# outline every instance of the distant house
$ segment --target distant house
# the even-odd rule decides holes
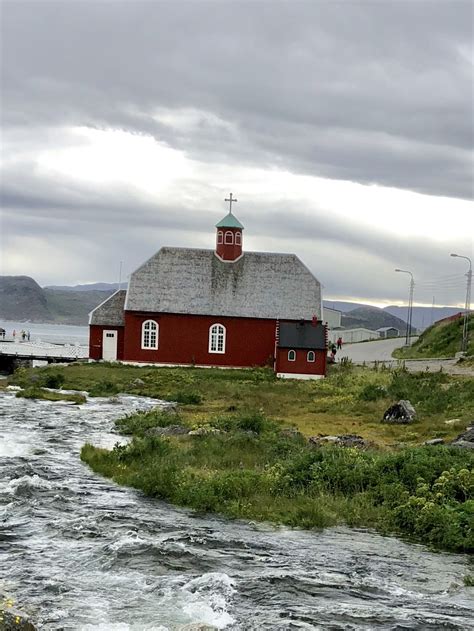
[[[394,327],[382,327],[377,329],[377,331],[379,334],[381,338],[389,338],[398,337],[400,334],[400,330]]]
[[[243,251],[243,226],[230,211],[217,225],[215,249],[163,247],[131,274],[127,290],[119,290],[90,313],[90,346],[89,355],[91,359],[163,365],[185,365],[231,367],[271,366],[281,376],[315,378],[324,376],[326,371],[326,328],[322,321],[321,284],[295,254],[248,252]]]
[[[342,327],[341,326],[342,312],[339,310],[334,309],[324,306],[323,309],[323,314],[322,318],[324,323],[327,325],[330,330]]]

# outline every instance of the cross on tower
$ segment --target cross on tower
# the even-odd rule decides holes
[[[226,202],[229,202],[229,212],[232,213],[232,203],[236,203],[238,200],[232,197],[232,193],[230,193],[230,197],[225,199]]]

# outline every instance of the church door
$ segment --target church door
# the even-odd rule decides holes
[[[102,353],[102,358],[107,361],[115,361],[117,358],[117,331],[111,330],[103,330]]]

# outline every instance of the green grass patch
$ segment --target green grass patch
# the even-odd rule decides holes
[[[148,495],[201,511],[217,512],[230,517],[263,520],[306,528],[317,528],[344,523],[354,526],[369,526],[387,533],[395,533],[438,548],[467,552],[474,550],[474,455],[461,449],[420,447],[391,452],[376,450],[363,451],[336,447],[314,448],[300,436],[290,436],[281,431],[279,424],[257,413],[259,433],[242,430],[252,416],[248,413],[226,417],[226,433],[201,436],[154,437],[134,436],[129,445],[117,445],[111,452],[85,444],[80,457],[97,472],[123,484],[140,489]],[[222,426],[222,419],[214,421],[209,422]]]
[[[113,396],[118,393],[129,393],[173,401],[180,400],[179,421],[168,419],[169,424],[185,424],[194,428],[208,424],[210,419],[220,419],[220,429],[226,429],[227,417],[252,411],[251,415],[258,413],[295,427],[308,436],[319,434],[358,434],[382,446],[391,447],[400,443],[417,444],[434,437],[454,438],[459,432],[459,425],[445,425],[445,420],[456,418],[469,423],[474,416],[474,379],[464,376],[452,376],[441,373],[411,373],[401,370],[390,370],[382,365],[375,369],[342,364],[331,366],[326,379],[315,381],[277,380],[271,370],[263,369],[232,370],[189,368],[141,367],[124,365],[97,363],[18,370],[9,381],[25,388],[52,387],[53,383],[69,390],[84,390],[96,396]],[[411,400],[418,414],[416,425],[407,427],[379,423],[386,409],[399,398]],[[258,432],[258,420],[254,419],[255,427],[247,429]],[[140,433],[132,427],[128,433]],[[145,416],[143,430],[147,429],[147,421]]]
[[[32,387],[16,392],[16,398],[38,399],[53,401],[69,401],[79,405],[86,403],[86,398],[83,394],[75,393],[70,394],[68,393],[52,392],[40,387]]]
[[[404,359],[445,358],[454,357],[456,353],[460,351],[463,332],[463,327],[464,317],[454,321],[445,323],[435,324],[424,331],[414,343],[413,345],[407,348],[394,349],[393,356],[397,358]],[[468,356],[474,356],[474,314],[469,317],[469,335],[467,353]]]

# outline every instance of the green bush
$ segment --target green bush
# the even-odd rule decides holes
[[[51,388],[56,389],[60,389],[63,385],[65,381],[65,378],[63,374],[58,372],[45,372],[42,379],[42,383],[43,387]]]
[[[202,403],[203,398],[199,393],[195,392],[179,391],[165,398],[168,400],[181,404],[198,404]]]
[[[387,397],[387,389],[383,386],[375,384],[369,384],[360,391],[358,398],[359,400],[368,401],[375,401]]]

